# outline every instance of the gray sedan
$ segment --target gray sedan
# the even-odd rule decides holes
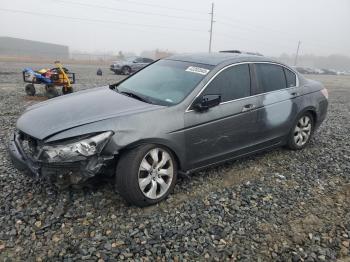
[[[148,65],[153,62],[155,61],[149,58],[135,57],[131,57],[124,60],[114,62],[110,67],[110,70],[114,72],[116,74],[121,74],[128,75],[137,71]]]
[[[20,170],[29,170],[34,176],[47,179],[61,187],[82,183],[92,177],[111,173],[115,178],[117,191],[130,203],[141,206],[154,204],[166,198],[173,188],[179,173],[189,174],[209,166],[278,146],[286,146],[294,150],[299,150],[305,147],[316,130],[325,118],[328,104],[328,92],[320,83],[305,78],[288,66],[261,56],[242,54],[217,53],[215,54],[198,54],[176,55],[154,63],[135,74],[116,84],[75,93],[32,106],[18,119],[16,129],[10,142],[10,153],[15,164]]]

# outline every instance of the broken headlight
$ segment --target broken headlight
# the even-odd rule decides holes
[[[114,132],[109,131],[94,136],[89,138],[83,139],[82,140],[66,144],[58,145],[46,145],[41,148],[42,152],[41,157],[44,161],[51,162],[72,162],[76,161],[85,160],[87,157],[95,155],[100,153],[109,140],[113,133]]]

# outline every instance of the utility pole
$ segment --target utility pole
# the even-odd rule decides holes
[[[210,32],[209,30],[210,34],[209,45],[209,54],[211,51],[212,45],[212,41],[213,25],[214,21],[215,23],[214,18],[214,3],[212,3],[211,12],[212,13],[208,13],[211,15]]]
[[[299,50],[301,42],[299,40],[298,43],[295,59],[294,64],[295,67],[297,64],[298,57],[299,53]]]

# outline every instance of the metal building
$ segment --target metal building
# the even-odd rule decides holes
[[[36,41],[9,37],[0,37],[0,56],[21,57],[45,58],[62,59],[69,59],[69,47],[67,46]]]

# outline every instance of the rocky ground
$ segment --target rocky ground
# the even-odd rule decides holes
[[[24,93],[19,71],[26,66],[43,66],[11,63],[0,63],[0,255],[0,259],[5,261],[22,260],[30,261],[53,260],[98,260],[102,261],[117,260],[132,260],[187,261],[198,260],[287,261],[329,261],[340,260],[349,261],[350,248],[350,77],[340,76],[310,76],[325,83],[330,93],[330,105],[327,119],[315,135],[308,147],[301,151],[290,151],[282,148],[235,161],[186,177],[180,177],[174,192],[167,200],[158,205],[142,209],[127,205],[113,189],[113,184],[108,181],[95,184],[89,188],[59,192],[49,185],[34,181],[22,175],[12,166],[6,151],[7,140],[18,116],[25,107],[45,98],[28,99]],[[96,76],[97,66],[74,66],[69,67],[78,73],[76,89],[88,88],[118,81],[122,77],[114,75],[104,68],[104,77]]]

